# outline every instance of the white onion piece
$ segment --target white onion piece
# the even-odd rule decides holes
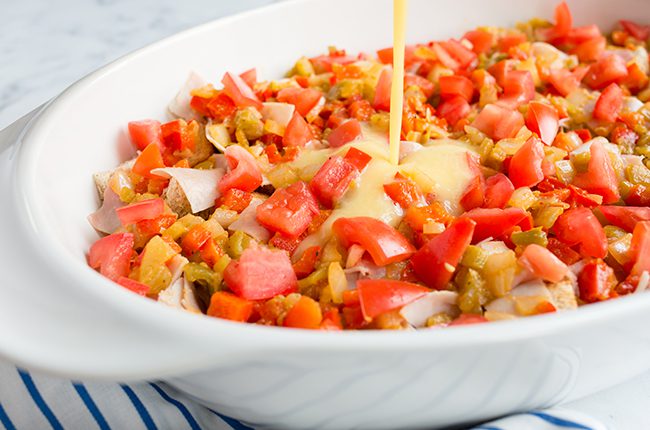
[[[182,281],[182,287],[181,302],[182,308],[190,312],[200,314],[202,313],[197,302],[195,294],[195,290],[193,284],[185,278],[183,276]]]
[[[521,284],[527,283],[527,282],[535,279],[535,275],[527,269],[523,267],[519,266],[518,265],[518,270],[515,275],[512,285],[517,286]]]
[[[361,279],[378,279],[382,278],[386,276],[386,268],[378,266],[372,262],[366,259],[361,259],[356,265],[350,268],[347,268],[343,271],[347,274],[358,273]]]
[[[490,255],[503,253],[509,251],[509,249],[503,241],[494,241],[491,240],[487,241],[483,241],[478,244],[479,247]]]
[[[567,54],[556,48],[552,45],[544,42],[533,42],[531,46],[532,53],[537,63],[541,66],[553,69],[559,69],[564,68],[568,59],[570,58]]]
[[[552,296],[545,284],[541,279],[537,279],[518,285],[517,287],[513,288],[510,294],[513,296],[540,296],[544,297],[550,301],[552,298]]]
[[[643,156],[638,155],[622,154],[621,156],[622,162],[623,160],[624,167],[635,166],[639,166],[646,167],[643,163]]]
[[[175,168],[163,168],[153,169],[151,173],[161,176],[175,179],[185,194],[193,213],[196,213],[214,206],[215,200],[219,197],[218,184],[224,173],[224,169],[216,169],[204,170],[188,168]]]
[[[194,119],[198,120],[201,116],[190,107],[191,95],[191,90],[204,86],[208,82],[195,72],[190,72],[190,73],[186,81],[173,100],[169,103],[168,108],[169,112],[176,117],[177,117],[189,120]]]
[[[173,282],[164,290],[158,294],[158,301],[167,305],[173,308],[182,309],[182,305],[181,303],[183,290],[183,286],[184,278],[180,278]]]
[[[486,311],[502,313],[514,315],[518,314],[515,307],[515,302],[511,296],[506,296],[494,300],[485,306]]]
[[[400,310],[400,314],[413,326],[417,327],[421,327],[425,325],[428,318],[435,314],[443,312],[447,313],[451,313],[456,305],[458,294],[450,291],[434,291],[411,303],[405,306]]]
[[[638,293],[640,293],[646,291],[650,282],[650,273],[647,271],[643,271],[639,279],[636,290],[633,292]]]
[[[116,230],[121,226],[121,222],[117,216],[116,209],[125,206],[117,194],[112,189],[109,185],[105,187],[102,205],[96,212],[88,216],[88,220],[93,227],[100,232],[110,234]]]
[[[624,97],[623,111],[626,112],[636,112],[644,106],[643,102],[634,96]]]
[[[308,121],[308,122],[312,122],[320,113],[324,107],[326,101],[325,97],[321,97],[314,107],[309,111],[305,117]]]
[[[167,264],[168,269],[172,272],[172,283],[176,282],[182,276],[184,267],[189,263],[188,259],[179,254],[173,257]]]
[[[264,102],[261,112],[263,121],[271,120],[280,125],[286,127],[292,118],[295,111],[295,106],[289,103],[273,102]]]
[[[405,157],[409,155],[422,149],[422,145],[420,143],[409,141],[401,141],[399,149],[399,159],[400,161]]]
[[[224,153],[227,146],[229,146],[231,143],[230,135],[227,127],[223,124],[216,124],[212,123],[212,120],[208,120],[205,129],[205,135],[207,140],[212,143],[214,147],[222,153]]]
[[[271,232],[264,227],[258,222],[256,212],[257,212],[257,208],[264,200],[257,198],[253,198],[251,202],[247,208],[243,210],[238,219],[231,224],[227,229],[231,231],[242,231],[258,241],[267,242],[271,237]]]

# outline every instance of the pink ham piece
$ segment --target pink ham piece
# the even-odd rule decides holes
[[[94,213],[88,216],[88,220],[93,227],[100,232],[110,234],[117,230],[122,225],[120,220],[116,213],[116,209],[126,206],[126,204],[120,200],[119,196],[114,192],[110,186],[106,186],[104,193],[104,198],[102,206]]]

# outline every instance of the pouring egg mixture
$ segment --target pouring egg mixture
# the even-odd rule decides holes
[[[650,134],[650,99],[648,51],[650,27],[625,20],[607,36],[595,25],[575,27],[566,2],[558,5],[552,22],[535,19],[512,28],[479,27],[456,38],[419,44],[387,49],[354,55],[333,47],[323,56],[299,58],[283,80],[259,81],[254,68],[242,73],[229,72],[214,86],[193,73],[168,108],[174,121],[136,120],[127,125],[138,156],[112,170],[94,175],[102,205],[88,220],[103,236],[89,248],[88,265],[130,291],[185,311],[246,323],[323,330],[433,328],[511,319],[566,310],[646,290],[650,279]],[[406,13],[396,5],[396,32]]]

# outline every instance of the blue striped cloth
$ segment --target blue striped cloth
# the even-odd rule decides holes
[[[81,383],[19,370],[11,364],[0,362],[0,423],[6,430],[39,429],[67,430],[88,429],[136,429],[154,430],[177,429],[252,430],[252,428],[239,421],[191,401],[180,392],[162,382],[152,382],[132,384],[106,383]],[[606,430],[605,426],[593,419],[576,412],[557,409],[544,411],[536,411],[511,416],[477,426],[472,430]]]

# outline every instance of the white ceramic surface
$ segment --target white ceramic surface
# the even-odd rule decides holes
[[[163,377],[206,404],[256,425],[289,428],[342,428],[430,427],[470,421],[581,397],[640,373],[650,367],[650,334],[638,329],[650,323],[650,296],[642,295],[591,306],[572,313],[497,324],[409,333],[319,333],[243,325],[177,312],[131,294],[86,268],[83,254],[96,235],[84,220],[97,204],[90,173],[116,165],[131,152],[123,127],[130,118],[164,116],[164,107],[191,68],[216,80],[225,70],[242,70],[256,65],[262,77],[277,77],[298,55],[319,53],[329,44],[370,51],[390,44],[390,6],[388,0],[329,1],[295,1],[202,26],[146,48],[89,76],[64,93],[31,123],[20,144],[0,155],[0,165],[14,167],[0,169],[0,190],[6,210],[0,211],[0,260],[6,268],[0,303],[0,327],[12,328],[0,331],[0,355],[24,365],[71,376],[134,379]],[[411,0],[410,41],[449,37],[478,24],[507,24],[535,15],[551,17],[552,3],[540,0],[526,2],[527,7],[513,8],[508,0],[491,1],[488,9],[481,0],[459,0],[441,10],[438,2]],[[578,21],[611,26],[615,17],[605,14],[607,1],[570,1]],[[642,0],[618,1],[621,11],[636,11],[626,16],[650,21],[650,13]],[[373,9],[373,21],[363,20],[364,12]]]

